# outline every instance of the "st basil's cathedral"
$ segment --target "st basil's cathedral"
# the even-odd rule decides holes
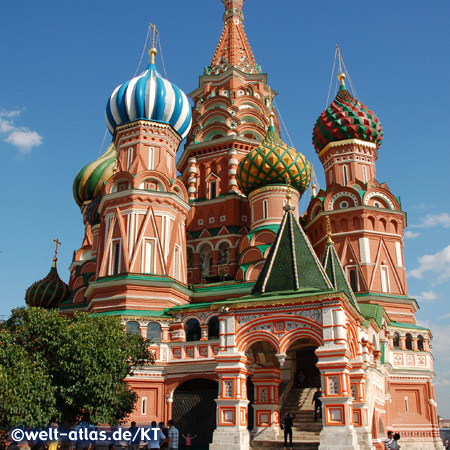
[[[162,77],[155,64],[156,48],[150,48],[150,64],[142,74],[114,88],[106,106],[106,122],[113,139],[103,155],[80,170],[73,183],[73,195],[81,210],[85,231],[81,247],[74,252],[68,286],[58,277],[55,260],[48,276],[30,287],[26,294],[27,305],[55,308],[70,316],[78,311],[119,317],[127,331],[151,339],[156,364],[143,367],[127,380],[139,397],[130,420],[142,425],[174,419],[181,433],[197,435],[195,445],[216,450],[283,447],[279,418],[289,410],[294,413],[294,440],[300,448],[380,450],[388,430],[400,432],[402,445],[410,450],[441,448],[433,379],[434,375],[429,330],[416,325],[417,300],[408,297],[403,252],[406,215],[397,196],[376,179],[376,162],[383,135],[379,118],[347,90],[344,73],[339,73],[340,88],[335,98],[314,124],[312,142],[325,171],[326,188],[314,186],[312,168],[304,155],[281,140],[278,117],[272,105],[275,94],[253,55],[244,30],[243,0],[224,0],[223,30],[210,64],[205,67],[197,88],[187,96],[179,87]],[[317,386],[322,386],[322,418],[314,423],[312,399]],[[310,185],[312,193],[306,212],[299,217],[298,202]]]

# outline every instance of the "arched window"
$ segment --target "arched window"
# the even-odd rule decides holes
[[[354,269],[350,269],[349,272],[349,279],[352,290],[355,292],[357,291],[357,285],[356,270]]]
[[[219,320],[217,316],[216,316],[212,318],[211,318],[208,323],[208,339],[218,339],[219,337]]]
[[[126,325],[126,332],[129,334],[139,334],[140,332],[139,324],[137,322],[133,321],[129,321]]]
[[[400,338],[398,333],[394,333],[393,342],[394,348],[396,349],[400,349]]]
[[[148,324],[147,331],[147,339],[151,339],[153,343],[154,342],[160,342],[161,340],[161,328],[160,324],[153,322],[152,322]]]
[[[210,246],[205,244],[201,247],[200,252],[200,267],[202,276],[209,276],[210,272],[212,268],[212,251],[210,247]]]
[[[424,351],[424,339],[422,335],[419,335],[418,338],[418,350],[420,351]]]
[[[217,194],[216,189],[216,181],[214,180],[209,182],[209,198],[212,199],[216,198]]]
[[[230,247],[228,243],[226,242],[222,242],[219,246],[219,264],[223,264],[226,265],[230,264]]]
[[[188,247],[187,250],[187,267],[189,268],[193,268],[193,252],[192,248]]]
[[[412,350],[412,337],[410,333],[407,333],[406,336],[406,349],[408,350]]]
[[[263,219],[267,219],[268,217],[268,202],[267,200],[263,200]]]
[[[198,320],[194,319],[191,319],[185,324],[186,341],[196,341],[200,340],[201,334],[201,329]]]

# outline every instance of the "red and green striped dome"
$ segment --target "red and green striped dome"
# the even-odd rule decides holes
[[[341,82],[340,89],[331,105],[320,115],[315,124],[313,131],[313,145],[318,153],[331,142],[346,140],[351,139],[356,139],[373,143],[379,148],[383,137],[383,131],[379,120],[373,111],[353,97],[351,93],[347,90],[344,83],[345,75],[339,73],[339,78]]]
[[[259,146],[253,150],[240,162],[236,174],[238,185],[242,192],[247,195],[251,192],[261,187],[269,185],[286,185],[286,175],[290,178],[292,187],[296,189],[301,194],[308,188],[311,177],[311,166],[304,156],[293,148],[288,146],[282,141],[277,132],[273,123],[271,123],[266,136]]]
[[[56,308],[64,301],[69,299],[71,292],[68,285],[59,278],[56,267],[56,256],[53,260],[53,263],[49,273],[44,279],[36,282],[27,289],[25,299],[27,305],[30,307]]]

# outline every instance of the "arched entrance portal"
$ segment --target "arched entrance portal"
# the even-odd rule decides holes
[[[298,386],[298,382],[299,374],[303,373],[304,379],[302,387],[315,387],[320,386],[321,382],[320,376],[320,372],[316,366],[318,359],[315,352],[318,346],[315,342],[308,338],[302,338],[293,342],[289,347],[287,352],[288,358],[291,362],[292,378],[294,382],[294,386]]]
[[[197,436],[193,442],[196,449],[207,450],[212,440],[213,432],[216,426],[216,400],[218,392],[218,383],[207,379],[196,378],[185,382],[181,384],[176,388],[173,396],[172,417],[180,434],[180,445],[185,441],[181,436],[190,433]]]

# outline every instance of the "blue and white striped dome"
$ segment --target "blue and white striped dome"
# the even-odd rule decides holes
[[[108,101],[106,109],[106,123],[112,135],[117,126],[130,121],[141,119],[152,120],[170,124],[181,137],[182,139],[188,134],[191,124],[192,117],[191,110],[187,96],[174,84],[161,77],[157,70],[152,58],[147,69],[140,75],[118,86],[113,92]]]

